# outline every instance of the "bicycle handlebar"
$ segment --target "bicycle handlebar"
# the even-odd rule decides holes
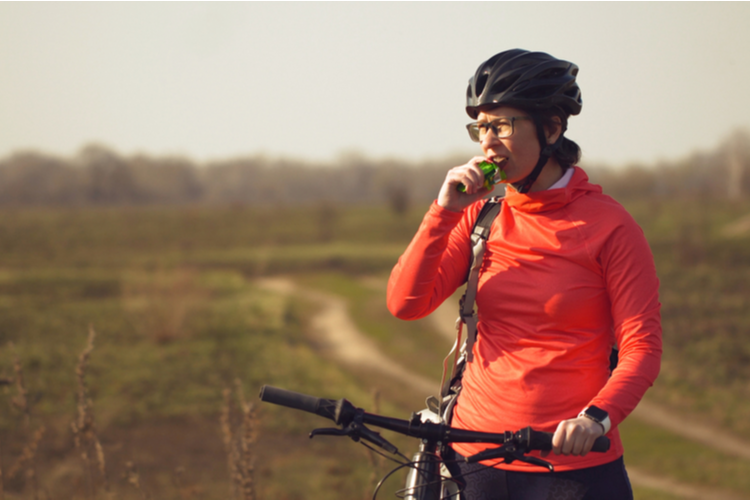
[[[522,443],[527,450],[547,451],[552,449],[552,433],[538,431],[528,428],[514,432],[494,433],[458,429],[442,424],[422,422],[418,414],[413,414],[411,420],[404,420],[367,413],[362,408],[357,408],[345,399],[334,400],[315,397],[271,386],[265,385],[260,389],[260,400],[315,414],[327,418],[344,427],[357,426],[356,432],[366,432],[377,435],[377,439],[382,440],[378,434],[364,428],[363,424],[369,424],[420,439],[429,439],[445,443],[452,442],[475,442],[501,444],[512,441]],[[610,441],[606,436],[601,436],[596,441],[591,451],[604,452],[609,449]],[[496,449],[492,448],[472,457],[468,457],[468,461],[477,461],[489,459]],[[357,435],[372,441],[374,437],[370,435]],[[341,435],[352,435],[356,431],[352,430],[348,433],[343,430]],[[334,434],[329,430],[325,430],[325,434]]]
[[[312,396],[291,391],[271,386],[263,385],[260,391],[260,399],[263,401],[311,413],[334,420],[334,413],[330,411],[331,407],[335,409],[336,401]]]

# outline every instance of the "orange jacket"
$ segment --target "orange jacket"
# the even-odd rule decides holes
[[[547,456],[560,472],[608,463],[624,453],[616,426],[631,412],[658,375],[661,355],[661,334],[658,283],[653,258],[641,229],[623,207],[590,182],[583,170],[577,167],[566,188],[522,194],[509,189],[501,210],[493,224],[479,278],[477,301],[479,320],[473,360],[464,373],[463,388],[454,411],[452,426],[498,433],[528,426],[553,433],[560,421],[576,417],[582,409],[591,404],[608,411],[612,423],[610,452],[589,454],[584,457]],[[415,320],[429,314],[465,282],[470,261],[470,232],[484,201],[479,201],[460,213],[448,211],[434,203],[424,218],[418,232],[392,272],[388,286],[388,308],[396,317]],[[454,444],[454,448],[465,457],[488,447],[481,444]],[[619,364],[610,377],[609,356],[612,345],[619,345]],[[500,468],[535,472],[543,469],[516,462]]]

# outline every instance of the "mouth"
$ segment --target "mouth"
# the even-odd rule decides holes
[[[508,160],[506,157],[496,156],[495,156],[491,158],[491,161],[501,169]]]
[[[497,167],[497,171],[495,175],[495,183],[503,181],[507,179],[504,169],[504,167],[508,160],[507,157],[495,156],[490,159]]]

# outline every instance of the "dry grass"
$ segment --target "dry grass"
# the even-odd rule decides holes
[[[374,491],[381,475],[382,461],[382,457],[372,450],[367,447],[367,454],[371,470],[367,492]],[[380,414],[380,390],[376,388],[372,390],[373,407],[373,413]],[[370,495],[366,492],[365,499],[366,500],[370,499]]]
[[[12,466],[8,470],[8,480],[13,479],[23,471],[25,474],[26,484],[31,484],[33,489],[33,499],[38,500],[39,496],[38,477],[36,461],[38,446],[46,430],[45,425],[41,425],[30,435],[29,440],[23,448],[21,453]],[[28,392],[24,380],[22,365],[16,352],[14,344],[10,342],[9,347],[13,355],[13,367],[15,375],[14,379],[17,395],[11,399],[12,405],[22,413],[22,425],[23,431],[29,433],[31,426],[31,411],[28,396]],[[0,472],[0,499],[4,498],[3,476]]]
[[[94,348],[94,340],[96,335],[93,327],[89,327],[89,331],[87,345],[79,356],[78,364],[76,368],[77,384],[77,418],[71,424],[75,447],[80,453],[83,460],[88,482],[88,494],[91,499],[96,498],[96,482],[93,470],[94,461],[101,480],[105,495],[109,499],[113,498],[106,471],[106,463],[102,447],[96,432],[96,428],[93,410],[93,404],[90,398],[86,378],[89,358]]]
[[[14,344],[10,342],[9,347],[13,354],[13,365],[15,376],[15,385],[17,390],[17,394],[11,401],[12,405],[21,411],[23,415],[23,420],[24,426],[27,430],[30,423],[30,410],[28,402],[28,392],[25,385],[22,366],[16,352]]]
[[[206,300],[206,292],[198,285],[196,273],[189,269],[182,268],[168,271],[162,270],[142,276],[134,276],[133,282],[126,287],[123,293],[125,307],[140,319],[142,332],[158,344],[163,344],[183,339],[188,335],[188,316]]]
[[[76,369],[77,393],[77,411],[75,419],[70,423],[74,447],[83,463],[82,477],[85,488],[84,498],[92,500],[102,498],[114,500],[116,496],[108,477],[104,450],[98,436],[92,401],[87,380],[90,358],[93,351],[96,331],[90,326],[86,346],[79,354]],[[241,381],[236,379],[234,391],[228,388],[224,390],[224,403],[221,413],[221,425],[224,437],[231,477],[232,498],[243,500],[256,500],[254,475],[255,469],[254,448],[257,438],[259,421],[253,404],[246,401]],[[14,385],[16,392],[11,401],[13,407],[21,413],[21,428],[30,435],[27,442],[6,474],[0,468],[0,500],[5,500],[3,481],[14,479],[24,473],[25,487],[32,486],[34,500],[40,500],[39,484],[36,464],[37,452],[47,429],[41,424],[31,433],[33,419],[23,375],[22,364],[12,344],[14,379],[2,378],[3,385]],[[178,467],[173,472],[172,483],[180,499],[189,500],[201,496],[203,490],[198,484],[187,484],[184,468]],[[124,465],[123,480],[143,499],[151,499],[135,461],[126,461]],[[45,498],[51,498],[48,492]]]
[[[234,407],[231,389],[225,388],[223,392],[224,400],[220,420],[221,428],[228,460],[228,467],[232,485],[231,498],[245,500],[255,500],[254,465],[254,453],[253,446],[257,438],[258,418],[253,404],[245,400],[243,387],[239,379],[235,379],[236,396],[239,403],[239,413]]]
[[[38,446],[46,430],[43,424],[34,432],[28,444],[23,449],[21,454],[8,472],[9,479],[13,478],[22,471],[25,471],[27,483],[31,483],[33,487],[33,499],[38,500],[39,494],[38,477],[36,467],[36,458]]]
[[[128,483],[132,485],[142,499],[147,500],[150,498],[144,489],[141,483],[140,479],[140,475],[137,467],[135,463],[131,461],[125,463],[126,470],[124,476]]]

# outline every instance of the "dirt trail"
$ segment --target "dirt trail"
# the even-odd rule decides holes
[[[270,290],[285,294],[295,292],[307,299],[321,305],[319,312],[310,320],[313,331],[320,344],[321,349],[328,352],[342,362],[356,367],[373,369],[404,383],[416,391],[426,395],[437,394],[439,387],[439,381],[433,381],[422,376],[411,372],[394,362],[380,351],[374,342],[360,332],[349,316],[346,303],[344,299],[316,290],[297,288],[292,281],[282,278],[270,278],[259,281],[260,285]]]
[[[315,290],[298,287],[288,278],[276,277],[259,280],[259,285],[269,290],[286,295],[294,293],[321,305],[320,310],[311,320],[313,331],[321,344],[321,348],[348,365],[373,369],[394,378],[425,395],[438,393],[439,381],[433,381],[411,372],[397,364],[380,352],[375,343],[359,331],[349,316],[345,300],[336,296]],[[655,405],[642,402],[632,415],[650,424],[656,425],[693,440],[704,442],[707,435],[711,441],[705,443],[721,451],[747,458],[747,445],[739,442],[734,438],[707,427],[694,424]],[[655,476],[629,466],[628,471],[631,481],[635,485],[666,492],[687,499],[740,500],[745,497],[722,491],[685,485],[669,479]],[[456,317],[455,301],[447,301],[430,316],[436,330],[447,338],[453,339],[455,335],[453,328]]]

